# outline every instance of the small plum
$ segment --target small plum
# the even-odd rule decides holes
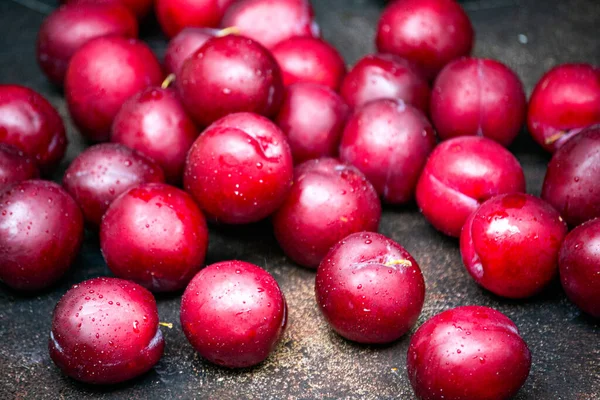
[[[336,48],[327,42],[319,38],[305,37],[299,36],[290,38],[279,43],[272,49],[272,53],[279,65],[282,72],[284,85],[288,86],[298,82],[308,82],[320,84],[327,86],[334,90],[338,90],[346,73],[346,68],[344,60]]]
[[[241,261],[224,261],[206,267],[193,278],[183,295],[181,303],[181,324],[186,337],[200,355],[215,364],[230,368],[243,368],[253,366],[265,360],[276,346],[283,334],[287,324],[287,306],[285,298],[275,279],[266,271],[255,265]]]
[[[276,125],[264,117],[250,113],[237,113],[228,116],[217,121],[203,132],[193,145],[188,154],[184,175],[184,187],[195,199],[203,210],[212,218],[227,224],[242,224],[256,222],[265,218],[274,212],[283,202],[292,184],[293,166],[291,151],[284,135]]]
[[[279,126],[287,137],[294,160],[296,164],[312,159],[323,157],[336,157],[341,136],[347,119],[349,115],[349,109],[342,98],[329,87],[312,83],[295,83],[287,87],[285,97],[276,121]]]
[[[182,30],[170,40],[164,58],[164,66],[167,73],[178,75],[185,61],[204,45],[208,39],[217,36],[220,31],[216,29],[204,28],[190,27]]]
[[[486,289],[499,296],[518,299],[533,296],[543,289],[558,273],[558,255],[562,241],[567,233],[567,226],[558,213],[551,205],[536,197],[521,193],[513,193],[496,196],[484,202],[467,220],[463,227],[460,239],[460,248],[463,261],[468,271],[476,282]]]
[[[415,188],[426,161],[436,144],[435,134],[431,125],[422,112],[400,100],[389,100],[384,99],[371,102],[356,111],[345,127],[340,146],[340,160],[353,165],[363,172],[385,202],[392,204],[404,204],[414,199]]]
[[[493,140],[506,147],[511,144],[524,124],[527,110],[527,101],[522,84],[518,76],[509,68],[496,60],[469,58],[461,58],[450,63],[442,70],[436,79],[432,92],[430,111],[433,123],[439,136],[443,140],[458,136],[483,136]]]
[[[27,180],[16,184],[0,193],[0,281],[17,290],[34,291],[51,286],[70,268],[79,250],[83,237],[83,217],[75,201],[58,185],[52,182],[39,180]]]
[[[0,143],[4,143],[14,145],[35,160],[43,173],[56,166],[63,158],[67,145],[67,139],[63,122],[57,111],[46,99],[36,92],[28,88],[17,85],[0,85]]]
[[[456,0],[398,0],[390,4],[381,15],[377,30],[376,44],[378,51],[398,55],[416,63],[423,68],[428,78],[432,80],[445,65],[456,58],[469,55],[473,47],[474,39],[474,31],[469,18]]]
[[[192,27],[207,28],[216,28],[219,24],[228,6],[236,0],[156,0],[155,7],[156,15],[163,32],[169,37],[174,37],[186,28]]]
[[[102,217],[114,199],[130,188],[146,182],[164,182],[164,174],[158,165],[152,160],[144,155],[119,144],[107,143],[90,147],[81,153],[71,164],[65,173],[63,180],[63,186],[73,197],[81,209],[86,220],[93,226],[99,226]]]
[[[284,93],[284,89],[279,66],[269,51],[253,40],[240,36],[229,35],[221,37],[216,37],[208,40],[205,45],[183,63],[177,83],[180,96],[189,114],[198,125],[205,127],[218,119],[237,112],[252,112],[269,117],[275,116],[279,109]]]
[[[430,90],[429,85],[419,69],[412,63],[402,58],[389,54],[375,54],[365,56],[352,68],[343,80],[340,90],[342,96],[351,108],[358,108],[373,100],[384,99],[400,99],[414,106],[424,112],[428,111],[430,96]]]
[[[477,136],[461,136],[443,142],[435,148],[427,161],[417,184],[416,195],[417,204],[425,217],[436,229],[449,236],[459,237],[462,227],[469,216],[486,200],[498,194],[521,192],[525,192],[526,186],[523,170],[517,159],[506,149],[492,140]]]
[[[418,400],[507,400],[513,398],[526,381],[531,367],[531,354],[526,343],[520,335],[517,327],[507,316],[489,307],[477,306],[464,306],[445,311],[429,319],[416,332],[411,339],[407,356],[407,370],[409,379]]]
[[[86,138],[95,142],[107,141],[109,139],[112,122],[123,103],[130,97],[149,86],[161,84],[162,74],[161,66],[149,47],[141,41],[115,36],[109,36],[94,39],[82,46],[71,59],[65,80],[65,96],[69,110],[75,124]]]
[[[316,269],[331,247],[350,234],[365,231],[377,231],[381,215],[381,204],[374,188],[360,171],[354,167],[331,158],[323,158],[308,161],[296,167],[294,171],[294,185],[282,206],[274,215],[272,220],[276,239],[286,255],[295,262],[304,267]]]
[[[155,0],[61,0],[61,3],[68,4],[68,5],[75,4],[121,4],[127,8],[140,20],[144,19],[148,15],[152,9],[153,4]]]
[[[577,134],[584,128],[591,125],[600,123],[600,68],[587,64],[563,64],[553,68],[545,74],[536,85],[530,99],[527,118],[528,130],[536,141],[547,151],[554,152],[572,136]]]
[[[368,232],[353,233],[333,246],[321,263],[317,271],[315,287],[317,302],[327,322],[338,334],[352,341],[371,344],[382,344],[395,341],[407,332],[415,324],[423,306],[425,294],[425,284],[420,268],[414,259],[402,246],[381,234]]]
[[[26,155],[23,151],[12,145],[0,143],[0,191],[8,187],[13,184],[26,180],[37,178],[39,175],[39,171],[33,159]]]
[[[75,285],[60,299],[53,313],[49,345],[50,358],[68,376],[84,383],[109,385],[129,380],[141,375],[151,369],[161,358],[164,348],[164,340],[159,327],[159,318],[155,299],[149,291],[132,282],[120,279],[103,277],[88,280]]]

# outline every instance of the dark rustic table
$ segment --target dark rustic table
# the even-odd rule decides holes
[[[178,398],[240,399],[251,398],[308,399],[319,398],[412,399],[413,395],[405,373],[405,358],[410,334],[390,346],[379,347],[358,345],[344,340],[330,331],[318,311],[313,294],[314,272],[298,267],[285,258],[272,236],[268,223],[211,232],[207,263],[230,259],[241,259],[261,265],[276,277],[287,297],[290,311],[289,328],[281,344],[266,362],[255,368],[232,372],[202,361],[187,342],[178,324],[180,294],[157,297],[161,320],[174,323],[174,329],[162,328],[167,342],[164,357],[151,372],[131,382],[108,388],[86,386],[64,377],[48,358],[47,345],[52,310],[58,300],[72,284],[96,276],[109,274],[99,250],[97,234],[89,232],[72,271],[54,288],[34,296],[23,296],[0,286],[0,399],[21,398],[125,398],[129,399]],[[540,295],[526,301],[506,301],[481,290],[467,274],[461,263],[457,241],[443,236],[430,227],[414,206],[385,208],[380,230],[406,247],[419,262],[427,282],[427,297],[419,324],[438,312],[456,306],[472,304],[491,306],[505,313],[515,321],[533,353],[533,364],[530,377],[516,399],[565,400],[600,400],[600,324],[585,316],[566,299],[557,282]],[[515,69],[522,78],[529,93],[544,71],[559,63],[578,61],[600,64],[600,0],[473,0],[463,2],[478,33],[474,55],[499,59]],[[0,82],[26,85],[42,93],[59,109],[67,124],[70,141],[68,154],[55,178],[60,179],[62,171],[84,145],[68,117],[62,94],[46,82],[35,63],[34,44],[38,28],[45,15],[56,6],[58,0],[0,0]],[[384,6],[383,0],[312,0],[325,37],[339,48],[349,64],[373,50],[373,39],[377,19]],[[524,132],[511,148],[523,164],[530,193],[539,194],[548,158]],[[142,35],[161,56],[167,42],[150,22]]]

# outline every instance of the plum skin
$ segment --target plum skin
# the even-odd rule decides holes
[[[331,158],[322,158],[308,161],[297,166],[294,171],[294,185],[283,204],[272,217],[275,236],[280,246],[288,257],[301,266],[316,269],[333,245],[350,234],[363,231],[377,231],[381,215],[381,204],[375,190],[362,173],[354,167]]]
[[[425,294],[425,283],[419,267],[415,260],[402,246],[381,234],[369,232],[361,232],[350,235],[332,247],[319,266],[316,277],[315,290],[317,302],[322,313],[329,324],[338,334],[350,340],[362,343],[375,344],[389,343],[401,337],[415,324],[423,306]]]
[[[227,8],[234,0],[156,0],[155,5],[156,15],[161,28],[167,37],[174,37],[186,28],[191,27],[201,27],[214,28],[218,26]]]
[[[384,201],[391,204],[402,204],[413,200],[418,179],[429,155],[437,144],[433,128],[425,116],[418,110],[400,100],[377,100],[369,103],[356,111],[346,125],[340,145],[340,159],[358,168],[370,181]]]
[[[186,337],[200,355],[215,364],[230,368],[241,368],[253,366],[264,361],[275,347],[284,333],[287,323],[287,307],[284,295],[275,280],[268,272],[257,266],[243,261],[223,261],[206,267],[193,278],[183,295],[181,305],[181,324]]]
[[[16,184],[0,193],[0,280],[14,289],[26,291],[36,291],[51,286],[70,268],[78,252],[83,239],[83,217],[75,201],[58,185],[52,182],[39,180],[28,180]]]
[[[167,73],[171,74],[179,75],[180,70],[186,60],[205,44],[207,40],[218,35],[220,31],[215,29],[205,28],[189,27],[183,29],[169,41],[164,58],[164,67]]]
[[[541,197],[554,206],[569,225],[573,227],[600,216],[600,124],[586,129],[568,140],[555,152],[548,166],[543,184]]]
[[[0,143],[0,191],[5,188],[9,187],[11,185],[25,180],[34,179],[39,176],[39,171],[33,159],[13,145]]]
[[[461,136],[443,142],[436,147],[427,161],[417,184],[416,195],[417,204],[425,217],[436,229],[449,236],[459,237],[464,223],[471,213],[475,211],[482,202],[498,194],[518,192],[525,192],[526,187],[524,173],[517,159],[506,149],[490,139],[472,136]]]
[[[164,174],[158,165],[149,158],[120,144],[112,143],[93,145],[83,151],[79,156],[75,158],[65,173],[63,180],[63,186],[75,200],[81,209],[87,222],[96,227],[100,225],[101,219],[111,203],[122,193],[132,187],[145,182],[164,182]]]
[[[81,4],[120,4],[124,6],[132,12],[140,20],[144,19],[147,15],[151,11],[154,0],[60,0],[61,3],[78,5]]]
[[[408,376],[416,396],[420,400],[507,400],[513,397],[523,385],[528,377],[531,365],[531,354],[526,343],[519,334],[517,326],[505,315],[489,307],[477,306],[464,306],[445,311],[427,320],[416,332],[411,339],[407,356],[407,368]]]
[[[100,243],[103,255],[108,266],[115,276],[133,281],[154,292],[175,291],[184,288],[203,265],[208,245],[208,232],[204,216],[189,194],[179,189],[162,183],[146,183],[129,189],[115,200],[106,212],[100,227]]]
[[[562,286],[569,299],[582,310],[593,317],[600,318],[600,249],[598,245],[600,238],[600,219],[594,219],[577,227],[568,234],[562,244],[559,255],[559,269]]]
[[[538,293],[558,274],[558,256],[561,244],[567,233],[567,226],[553,207],[541,199],[522,193],[514,193],[496,196],[486,201],[468,219],[464,225],[460,239],[460,248],[463,262],[473,279],[484,288],[499,296],[516,299],[530,297]]]
[[[79,381],[92,384],[114,384],[132,379],[150,370],[161,358],[164,348],[164,340],[159,327],[159,318],[155,300],[151,293],[142,287],[132,282],[120,279],[103,277],[91,279],[75,285],[60,299],[53,314],[49,345],[50,358],[68,376]]]
[[[449,63],[436,78],[432,92],[430,112],[437,133],[442,140],[457,136],[472,135],[483,136],[496,141],[506,147],[511,144],[518,134],[525,121],[527,109],[527,102],[523,86],[518,76],[509,68],[500,62],[488,59],[462,58]]]

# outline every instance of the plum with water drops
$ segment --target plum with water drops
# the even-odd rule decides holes
[[[155,7],[156,15],[163,32],[169,37],[174,37],[186,28],[193,27],[199,27],[214,28],[218,26],[228,6],[236,0],[156,0]]]
[[[0,143],[0,191],[5,188],[15,183],[30,179],[36,178],[39,176],[39,172],[34,160],[16,147],[8,144]]]
[[[217,36],[220,31],[216,29],[191,27],[188,27],[179,32],[177,35],[170,40],[164,56],[164,66],[167,73],[178,75],[185,61],[204,45],[209,39]]]

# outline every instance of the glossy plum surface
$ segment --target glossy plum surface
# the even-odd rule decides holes
[[[161,183],[147,183],[132,188],[116,199],[107,210],[100,227],[100,241],[102,252],[108,266],[115,276],[135,282],[154,292],[174,291],[184,288],[203,265],[208,243],[208,232],[204,216],[189,194],[177,188]]]
[[[506,146],[510,145],[518,134],[524,124],[527,111],[527,102],[523,86],[518,76],[505,65],[495,60],[470,58],[462,58],[449,63],[437,76],[432,92],[430,112],[433,123],[439,136],[443,140],[458,136],[484,136]]]
[[[184,29],[190,27],[204,27],[213,28],[218,26],[228,6],[236,0],[155,0],[155,5],[156,15],[163,32],[169,37],[174,37]]]
[[[95,145],[85,150],[74,160],[66,171],[63,180],[63,186],[73,197],[83,212],[85,219],[94,226],[98,226],[103,215],[114,199],[130,188],[146,182],[164,182],[164,175],[161,169],[154,161],[143,155],[122,145],[110,143]]]
[[[228,8],[221,22],[222,28],[233,27],[238,28],[241,34],[251,38],[269,49],[281,42],[292,37],[317,37],[321,34],[319,28],[314,19],[314,13],[309,0],[238,0]]]
[[[315,160],[311,160],[297,166],[294,171],[294,185],[282,206],[273,216],[274,233],[279,244],[287,256],[304,267],[316,269],[331,247],[350,234],[363,231],[377,231],[381,215],[381,205],[375,190],[362,173],[354,167],[331,158],[323,158]]]
[[[571,231],[566,237],[561,247],[559,255],[559,268],[562,285],[569,299],[585,312],[594,317],[600,318],[600,218],[585,223]]]
[[[119,4],[88,3],[62,6],[47,17],[42,24],[38,33],[36,53],[38,63],[49,80],[58,85],[62,85],[64,80],[69,62],[73,55],[79,48],[92,39],[104,36],[113,35],[133,38],[138,36],[138,25],[135,16],[125,7]]]
[[[384,11],[380,18],[377,30],[376,44],[379,52],[395,54],[415,62],[421,66],[429,79],[433,79],[442,68],[453,59],[470,54],[474,43],[474,32],[469,18],[456,0],[400,0],[391,3]]]
[[[142,287],[132,282],[120,279],[103,277],[88,280],[75,285],[60,299],[53,314],[49,345],[50,357],[63,373],[72,378],[85,383],[108,385],[130,380],[150,370],[160,359],[163,353],[164,341],[159,325],[159,318],[155,300],[151,293]]]
[[[563,64],[553,68],[545,74],[536,85],[530,98],[527,119],[528,129],[534,139],[546,150],[554,152],[572,136],[578,133],[587,126],[600,123],[600,68],[587,64]]]
[[[220,31],[215,29],[205,28],[189,27],[182,30],[170,40],[164,58],[164,67],[167,73],[172,73],[178,75],[184,62],[206,43],[207,40],[216,36]]]
[[[210,39],[205,45],[186,61],[181,69],[177,85],[182,100],[190,116],[200,125],[206,127],[218,119],[237,112],[253,112],[270,117],[277,113],[284,94],[283,84],[279,66],[269,51],[253,40],[240,36],[229,35]]]
[[[265,360],[283,335],[287,322],[287,307],[284,295],[275,280],[268,272],[257,266],[243,261],[223,261],[206,267],[193,278],[183,295],[181,305],[181,324],[186,337],[201,356],[218,365],[231,368],[241,368],[253,366]]]
[[[346,73],[346,68],[344,60],[336,48],[327,42],[319,38],[296,36],[283,41],[277,44],[272,50],[273,55],[277,61],[281,69],[284,83],[287,86],[299,82],[308,82],[325,85],[334,90],[338,90]]]
[[[153,4],[155,0],[61,0],[61,3],[72,4],[119,4],[123,5],[129,9],[138,19],[142,19],[148,15],[152,9]]]
[[[83,237],[83,219],[81,213],[74,200],[58,185],[52,182],[39,180],[28,180],[16,184],[0,193],[0,281],[17,290],[34,291],[51,286],[69,269],[79,250]]]
[[[250,113],[236,113],[217,121],[203,132],[193,145],[188,154],[184,175],[184,187],[193,196],[200,206],[210,217],[227,224],[244,224],[258,221],[270,215],[282,204],[292,184],[293,170],[293,162],[291,152],[284,135],[276,125],[264,117]]]
[[[326,320],[336,332],[347,339],[363,343],[380,344],[395,341],[403,335],[415,324],[423,306],[425,294],[425,283],[419,267],[415,260],[401,245],[378,233],[363,232],[350,235],[332,247],[317,269],[315,288],[317,302]]]
[[[464,306],[445,311],[429,319],[416,332],[411,339],[407,356],[408,377],[418,400],[508,400],[514,397],[528,377],[531,366],[531,354],[526,343],[520,335],[517,326],[505,315],[489,307],[477,306]]]
[[[63,122],[57,111],[46,99],[36,92],[26,87],[17,85],[0,85],[0,143],[4,143],[14,145],[33,158],[43,172],[56,166],[63,158],[67,145],[67,139]]]
[[[37,178],[39,175],[39,171],[33,159],[26,155],[23,151],[12,145],[0,143],[0,191],[5,188],[15,183],[30,179]]]
[[[413,64],[405,59],[389,54],[374,54],[365,56],[351,69],[344,79],[339,92],[351,108],[358,108],[373,100],[384,99],[400,99],[425,112],[427,111],[429,106],[430,92],[429,84],[418,68]]]
[[[556,208],[569,225],[574,227],[586,221],[600,216],[600,125],[585,130],[568,140],[553,156],[548,166],[542,189],[542,197]]]
[[[418,109],[406,104],[401,100],[384,100],[372,101],[356,111],[345,127],[340,146],[340,160],[353,165],[363,172],[385,202],[393,204],[402,204],[413,200],[418,179],[429,155],[436,145],[435,133],[427,118]]]
[[[149,87],[125,102],[117,114],[113,123],[111,141],[119,143],[144,154],[156,161],[160,166],[165,174],[167,181],[174,184],[181,183],[186,155],[199,133],[190,117],[188,116],[175,91],[156,87]]]
[[[416,200],[421,211],[426,218],[436,229],[449,236],[459,237],[463,225],[468,217],[486,200],[498,194],[518,192],[525,192],[526,186],[522,167],[516,158],[506,149],[492,140],[481,137],[463,136],[444,141],[434,149],[426,163],[417,185]]]
[[[122,105],[127,99],[148,86],[159,85],[162,79],[162,73],[161,66],[149,47],[141,41],[114,36],[93,39],[81,47],[71,59],[65,80],[65,96],[71,117],[81,133],[92,142],[108,141],[113,120]]]
[[[340,139],[346,122],[350,113],[349,108],[341,97],[329,87],[312,83],[296,83],[286,88],[286,93],[279,113],[276,119],[277,123],[287,137],[294,160],[296,164],[312,159],[323,157],[337,157]]]
[[[558,273],[558,255],[561,244],[567,232],[567,226],[558,213],[551,205],[536,197],[521,193],[498,195],[483,203],[467,220],[462,230],[460,244],[462,259],[468,271],[477,283],[498,296],[513,298],[525,298],[538,294]]]

